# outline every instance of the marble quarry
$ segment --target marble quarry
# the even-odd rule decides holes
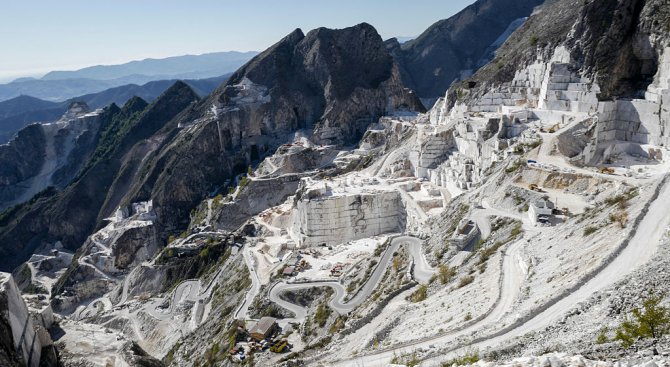
[[[585,152],[585,161],[592,164],[598,161],[607,159],[613,155],[622,153],[647,156],[649,152],[641,149],[640,145],[668,146],[670,142],[670,83],[670,48],[665,48],[661,57],[657,73],[652,84],[647,88],[644,99],[621,100],[600,102],[598,110],[598,122],[594,138],[590,145]]]
[[[299,247],[311,247],[325,244],[329,246],[382,234],[402,231],[405,213],[401,197],[397,189],[382,185],[376,185],[367,178],[350,178],[340,181],[320,181],[316,182],[309,179],[302,180],[301,196],[297,198],[293,211],[292,225],[289,232]]]

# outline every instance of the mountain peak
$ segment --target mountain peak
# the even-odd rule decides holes
[[[137,96],[134,96],[126,102],[123,106],[123,110],[130,113],[138,112],[144,110],[148,105],[148,103],[143,99]]]
[[[188,99],[194,101],[199,99],[199,97],[188,84],[183,81],[178,80],[160,96],[159,96],[157,100],[163,99],[180,98]]]
[[[387,50],[383,40],[374,27],[366,23],[362,23],[357,25],[341,29],[320,28],[309,32],[305,38],[298,47],[304,58],[305,68],[314,71],[315,77],[324,85],[330,85],[329,91],[336,99],[345,99],[358,87],[368,89],[375,88],[383,81],[388,79],[391,75],[393,60]]]
[[[292,43],[300,41],[301,39],[305,37],[305,35],[301,28],[296,28],[296,29],[283,38],[282,41],[286,40],[287,41],[294,41],[290,43]]]

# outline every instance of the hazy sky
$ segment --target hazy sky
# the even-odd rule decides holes
[[[21,76],[40,74],[53,70],[69,70],[97,64],[114,64],[139,59],[232,50],[263,50],[297,27],[306,32],[320,26],[341,28],[365,21],[373,25],[385,39],[396,36],[416,36],[437,20],[449,17],[474,1],[467,0],[218,0],[2,0],[0,10],[0,80]]]

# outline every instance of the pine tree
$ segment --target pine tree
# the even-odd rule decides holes
[[[662,296],[650,293],[650,296],[644,301],[642,310],[636,308],[632,312],[632,317],[624,321],[617,330],[615,339],[622,341],[624,347],[630,347],[638,338],[658,338],[666,334],[670,331],[670,308],[661,305]]]

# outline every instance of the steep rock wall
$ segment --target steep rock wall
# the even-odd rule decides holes
[[[294,208],[293,221],[291,232],[292,236],[301,247],[317,246],[322,244],[333,245],[353,240],[370,237],[386,233],[401,231],[404,223],[404,210],[400,194],[395,191],[376,192],[315,197],[310,199],[310,195],[319,195],[308,193],[299,200]]]
[[[10,346],[13,350],[7,351],[9,355],[7,359],[17,359],[21,362],[17,365],[24,365],[30,367],[38,367],[40,363],[41,352],[42,346],[38,334],[36,333],[32,318],[11,275],[7,273],[0,273],[0,325],[8,325],[11,332],[11,341]],[[7,348],[6,344],[8,340],[4,340],[5,335],[3,335],[2,348]],[[0,362],[2,362],[3,355],[5,351],[0,351]]]

